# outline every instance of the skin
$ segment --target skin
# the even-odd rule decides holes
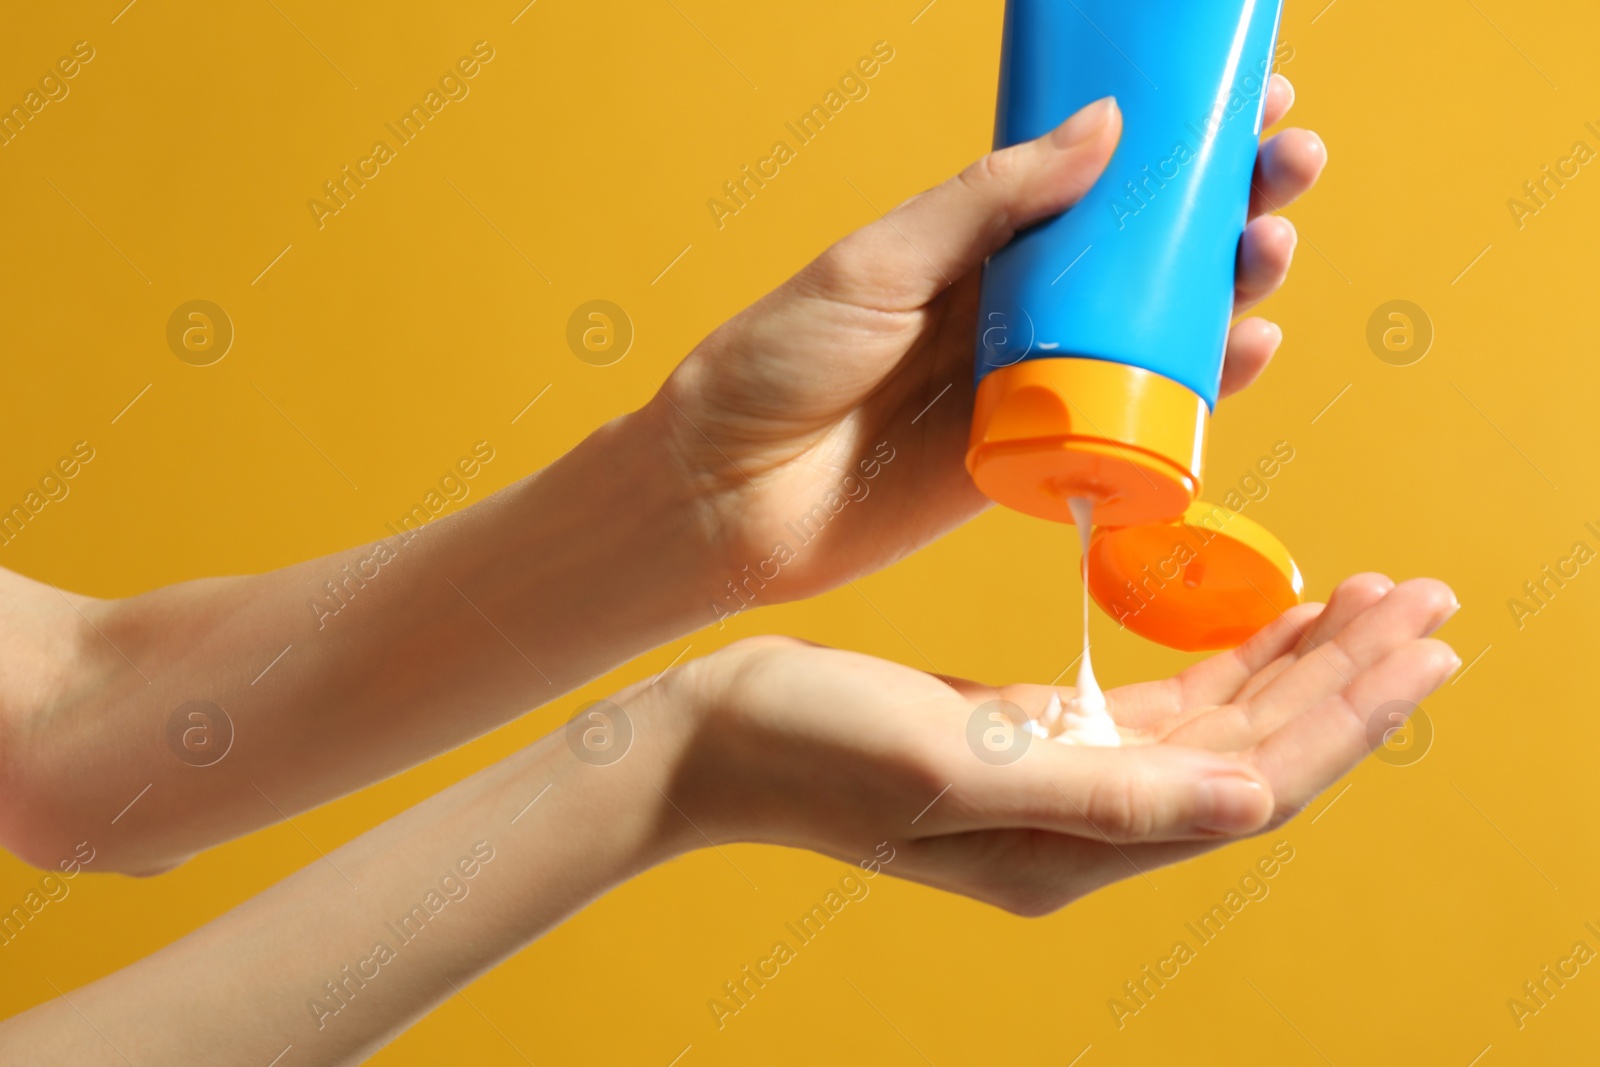
[[[828,493],[882,439],[893,439],[897,457],[876,488],[890,503],[852,514],[760,595],[766,602],[811,595],[899,558],[987,507],[961,470],[979,263],[1020,226],[1070,205],[1097,177],[1121,132],[1115,104],[1099,102],[1042,140],[997,153],[840,242],[789,282],[713,334],[688,357],[649,406],[604,427],[558,464],[400,544],[378,580],[349,580],[349,568],[370,576],[372,545],[259,576],[198,580],[114,602],[72,595],[9,573],[0,574],[0,627],[10,651],[0,687],[0,842],[30,861],[48,866],[139,794],[139,807],[104,848],[105,867],[138,873],[159,870],[202,848],[359,787],[478,734],[700,624],[742,561],[764,558],[784,521]],[[198,774],[165,747],[164,728],[174,708],[204,698],[226,708],[239,733],[221,773]],[[1289,202],[1316,179],[1325,155],[1315,135],[1290,129],[1265,144],[1258,173],[1259,207]],[[1290,224],[1264,215],[1250,224],[1238,256],[1241,309],[1281,283],[1294,243]],[[1280,336],[1270,324],[1247,318],[1231,337],[1222,391],[1241,388],[1265,366]],[[354,592],[336,616],[307,608],[331,580]],[[912,434],[907,418],[945,377],[954,387]],[[1269,90],[1268,120],[1280,119],[1293,95],[1281,78]],[[262,686],[255,673],[287,645],[294,651]],[[623,531],[604,518],[624,512],[641,520]],[[638,528],[653,532],[649,554],[631,543]],[[607,606],[626,598],[632,609],[620,617]]]
[[[1361,575],[1342,584],[1327,603],[1297,607],[1238,649],[1215,656],[1169,679],[1109,691],[1109,711],[1148,744],[1100,750],[1036,741],[1012,764],[992,766],[968,748],[967,724],[978,701],[1009,698],[1037,717],[1053,689],[1032,685],[993,688],[775,636],[744,641],[613,696],[633,725],[633,743],[622,758],[603,766],[580,760],[559,732],[390,820],[177,943],[123,970],[0,1024],[0,1045],[26,1062],[44,1064],[269,1062],[292,1043],[296,1064],[355,1064],[485,971],[622,881],[693,849],[746,840],[810,848],[859,866],[861,880],[887,873],[987,901],[1020,915],[1043,915],[1105,885],[1276,826],[1353,767],[1383,736],[1369,727],[1373,713],[1389,700],[1421,701],[1461,665],[1447,646],[1428,638],[1459,606],[1443,584]],[[388,926],[408,913],[436,889],[436,915],[405,943]],[[395,952],[391,962],[369,964],[379,939]],[[344,1006],[323,983],[347,981]],[[458,864],[490,854],[469,876]]]
[[[371,545],[261,576],[195,581],[115,602],[75,596],[12,574],[0,575],[0,843],[46,867],[91,838],[97,868],[150,873],[210,844],[326,800],[474,736],[673,636],[704,626],[722,586],[767,552],[783,522],[828,493],[885,439],[897,450],[874,489],[891,503],[852,511],[760,593],[765,602],[814,594],[901,557],[987,507],[962,472],[979,265],[1020,227],[1070,206],[1099,176],[1121,132],[1115,105],[1100,101],[1039,141],[998,152],[849,237],[696,348],[646,408],[608,424],[555,465],[401,543],[328,619],[306,601],[373,553]],[[967,742],[974,709],[1003,698],[1039,715],[1054,689],[1026,684],[996,688],[777,637],[747,640],[615,695],[635,731],[624,758],[599,767],[559,732],[414,807],[150,958],[0,1024],[0,1045],[37,1063],[271,1061],[293,1044],[296,1063],[357,1063],[472,979],[618,884],[685,851],[742,840],[801,847],[995,904],[1021,915],[1041,915],[1132,873],[1186,858],[1289,819],[1382,740],[1372,714],[1391,700],[1421,701],[1461,664],[1432,634],[1458,607],[1443,584],[1360,575],[1338,587],[1328,604],[1297,607],[1242,646],[1167,679],[1109,691],[1109,711],[1141,745],[1097,750],[1037,740],[1006,766],[981,760]],[[1287,130],[1262,147],[1253,211],[1286,203],[1313,184],[1326,156],[1314,134]],[[201,770],[178,758],[163,739],[172,709],[193,698],[224,704],[238,729],[225,761]],[[1241,311],[1280,285],[1294,247],[1287,221],[1258,216],[1240,244],[1237,295]],[[1245,318],[1230,335],[1222,392],[1240,389],[1262,371],[1282,336],[1269,322]],[[390,927],[434,889],[443,894],[416,939],[402,941]],[[1281,118],[1293,94],[1275,78],[1267,122]],[[393,941],[395,959],[371,970],[376,940]]]
[[[885,440],[896,453],[874,484],[875,507],[849,510],[758,595],[764,604],[816,594],[903,557],[988,507],[963,470],[980,264],[1021,226],[1069,207],[1097,179],[1121,133],[1120,111],[1101,100],[1041,139],[997,152],[848,237],[696,347],[646,407],[608,423],[553,465],[408,537],[360,547],[260,575],[199,579],[115,601],[82,596],[0,570],[0,844],[36,866],[51,867],[87,838],[97,842],[97,869],[153,874],[202,849],[369,784],[481,734],[729,611],[729,584],[769,554],[785,523],[826,496]],[[1282,284],[1293,251],[1294,227],[1264,211],[1289,203],[1313,184],[1327,157],[1316,135],[1291,128],[1264,143],[1255,180],[1257,213],[1239,246],[1237,292],[1241,312]],[[196,768],[167,742],[174,711],[193,699],[220,705],[235,727],[232,747],[216,766]],[[1262,371],[1282,336],[1273,324],[1247,317],[1231,331],[1221,392],[1241,389]],[[1288,82],[1273,78],[1265,118],[1275,124],[1293,102]],[[948,383],[951,389],[913,426],[910,420]]]
[[[953,179],[902,204],[882,219],[842,239],[784,285],[715,331],[677,368],[646,412],[659,412],[683,471],[698,472],[707,527],[721,532],[724,558],[736,561],[726,577],[740,581],[739,565],[767,559],[790,521],[832,492],[887,440],[897,456],[874,483],[873,492],[892,494],[893,505],[844,511],[829,545],[807,550],[760,589],[761,600],[804,598],[899,559],[991,506],[972,483],[963,466],[975,390],[971,372],[983,262],[1020,229],[1076,204],[1098,178],[1121,138],[1122,115],[1110,98],[1089,105],[1048,136],[988,155]],[[1326,149],[1315,133],[1289,128],[1266,141],[1259,155],[1248,224],[1239,251],[1235,311],[1243,313],[1283,284],[1297,239],[1290,221],[1264,213],[1291,202],[1314,184],[1326,163]],[[1262,318],[1246,317],[1230,333],[1220,390],[1224,398],[1256,380],[1282,341],[1281,329]],[[1276,74],[1268,90],[1265,124],[1280,122],[1294,100],[1291,85]]]

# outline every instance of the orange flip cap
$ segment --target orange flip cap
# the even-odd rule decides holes
[[[1258,523],[1220,506],[1197,500],[1175,523],[1099,528],[1092,537],[1086,569],[1090,595],[1098,605],[1128,630],[1168,647],[1188,651],[1234,648],[1302,600],[1303,577],[1286,547]]]
[[[1072,523],[1069,498],[1093,500],[1096,527],[1087,564],[1088,591],[1097,603],[1129,630],[1169,647],[1190,651],[1235,647],[1302,599],[1303,578],[1286,548],[1264,528],[1232,511],[1199,500],[1209,410],[1200,396],[1179,383],[1144,369],[1110,361],[1068,356],[1028,360],[992,371],[979,384],[966,464],[977,486],[993,500],[1029,515]]]

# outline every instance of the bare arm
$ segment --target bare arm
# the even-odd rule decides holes
[[[707,542],[666,469],[650,412],[611,422],[545,470],[423,530],[262,575],[189,581],[117,602],[72,596],[7,573],[2,614],[12,640],[0,688],[0,843],[32,862],[47,866],[85,837],[94,839],[107,868],[142,873],[171,865],[199,849],[298,812],[449,749],[571,689],[667,639],[710,622]]]
[[[123,1066],[127,1063],[270,1063],[292,1044],[291,1063],[356,1064],[494,964],[609,888],[665,857],[677,839],[652,824],[661,800],[649,782],[658,769],[637,753],[626,767],[599,768],[578,763],[557,734],[430,799],[337,850],[187,937],[124,970],[0,1024],[0,1045],[20,1063]],[[642,750],[662,753],[665,739],[649,733],[638,738]]]
[[[399,537],[259,576],[192,581],[113,603],[68,595],[8,573],[0,582],[0,845],[45,866],[87,837],[105,842],[96,863],[137,874],[161,869],[202,848],[340,795],[470,739],[662,642],[755,604],[807,597],[901,558],[987,507],[961,465],[972,407],[971,370],[980,264],[1019,228],[1068,208],[1099,176],[1122,130],[1116,108],[1093,105],[1044,138],[1003,150],[840,241],[797,275],[705,339],[644,409],[607,425],[547,469],[403,542]],[[1282,283],[1294,244],[1290,223],[1261,213],[1311,187],[1327,156],[1314,134],[1288,129],[1263,145],[1255,180],[1262,197],[1240,246],[1236,307],[1246,309]],[[1264,368],[1281,335],[1262,319],[1236,324],[1225,364],[1223,393],[1242,388]],[[1275,77],[1266,108],[1269,126],[1291,106],[1289,83]]]
[[[1367,728],[1374,710],[1393,699],[1420,701],[1460,665],[1447,646],[1425,638],[1456,609],[1450,590],[1435,582],[1392,583],[1370,574],[1341,585],[1327,605],[1302,605],[1246,644],[1168,679],[1109,692],[1112,713],[1142,744],[1120,749],[1088,749],[1040,740],[1001,762],[971,746],[969,724],[988,702],[1004,698],[1037,717],[1052,690],[1043,686],[990,687],[930,675],[869,657],[772,638],[742,642],[615,697],[610,722],[582,723],[617,740],[629,723],[631,746],[588,750],[560,731],[369,832],[177,943],[115,974],[0,1024],[0,1046],[24,1062],[72,1064],[270,1062],[292,1044],[295,1064],[356,1062],[501,960],[615,885],[672,856],[711,843],[763,841],[813,849],[851,862],[830,909],[866,895],[870,879],[885,872],[969,895],[1026,915],[1042,915],[1109,883],[1281,824],[1382,741]]]

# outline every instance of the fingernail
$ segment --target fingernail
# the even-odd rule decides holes
[[[1427,627],[1423,636],[1431,636],[1439,630],[1459,612],[1461,605],[1452,592],[1452,599],[1450,605]]]
[[[1273,336],[1271,347],[1274,354],[1281,346],[1284,339],[1284,334],[1280,325],[1275,322],[1268,322],[1267,324],[1270,332]]]
[[[1286,108],[1292,108],[1296,98],[1295,90],[1292,82],[1280,73],[1274,73],[1272,76],[1274,83],[1281,83],[1284,89],[1289,95],[1289,102]]]
[[[1258,829],[1270,814],[1268,793],[1260,782],[1250,779],[1232,776],[1225,776],[1206,780],[1198,784],[1198,799],[1196,824],[1199,828],[1215,832],[1234,834]]]
[[[1107,96],[1085,106],[1053,131],[1051,138],[1054,145],[1060,148],[1068,148],[1085,141],[1104,126],[1117,106],[1114,96]]]

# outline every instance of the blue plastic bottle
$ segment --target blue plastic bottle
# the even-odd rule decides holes
[[[1073,208],[1020,234],[985,266],[976,367],[978,386],[967,464],[976,484],[994,500],[1032,515],[1072,523],[1071,498],[1091,500],[1096,531],[1084,569],[1091,595],[1125,627],[1173,647],[1196,649],[1235,645],[1299,600],[1303,582],[1286,549],[1250,519],[1200,501],[1206,433],[1217,393],[1232,310],[1237,247],[1245,225],[1282,0],[1008,0],[995,140],[997,149],[1044,135],[1089,102],[1114,95],[1123,113],[1123,136],[1103,176]]]
[[[1115,95],[1124,117],[1123,137],[1105,173],[1077,206],[1023,233],[990,260],[984,278],[977,365],[980,392],[968,465],[980,487],[1004,504],[1066,522],[1065,496],[1084,495],[1096,499],[1096,523],[1124,524],[1174,519],[1198,496],[1206,422],[1214,405],[1231,313],[1236,251],[1244,226],[1282,0],[1010,0],[1007,7],[995,143],[999,148],[1044,135],[1088,102]]]

